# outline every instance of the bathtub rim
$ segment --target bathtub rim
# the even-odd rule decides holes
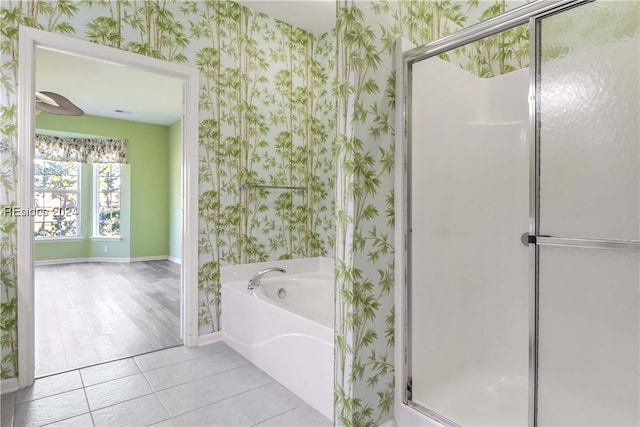
[[[272,306],[276,309],[286,312],[286,314],[291,315],[302,321],[310,322],[320,328],[325,329],[331,333],[331,338],[330,342],[333,346],[333,336],[335,329],[335,316],[333,327],[328,326],[319,322],[287,309],[270,298],[265,295],[259,295],[258,292],[262,293],[262,289],[247,289],[247,283],[243,281],[241,282],[235,282],[222,284],[222,287],[235,292],[239,293],[248,297],[256,299]]]

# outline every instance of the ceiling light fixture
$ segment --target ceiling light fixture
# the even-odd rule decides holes
[[[65,97],[53,92],[42,91],[42,92],[35,92],[36,103],[35,105],[37,112],[43,111],[51,114],[60,115],[65,115],[80,116],[84,114],[84,111],[78,107]]]

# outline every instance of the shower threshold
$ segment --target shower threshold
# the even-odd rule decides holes
[[[512,375],[506,375],[495,372],[464,372],[466,373],[447,378],[439,382],[430,382],[427,390],[417,388],[414,380],[413,402],[463,426],[527,426],[528,420],[528,398],[527,377]]]

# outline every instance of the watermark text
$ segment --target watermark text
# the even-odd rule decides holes
[[[49,209],[37,207],[28,208],[24,208],[12,206],[3,207],[3,216],[22,217],[44,217],[52,215],[55,217],[62,216],[78,216],[78,209],[74,207],[66,207],[58,208],[58,207]]]

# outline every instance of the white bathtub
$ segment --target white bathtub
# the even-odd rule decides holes
[[[333,373],[334,357],[333,342],[334,294],[332,261],[321,257],[303,260],[290,260],[222,268],[222,340],[328,418],[333,420]],[[267,274],[262,280],[262,285],[252,291],[247,289],[248,280],[260,269],[277,265],[288,269],[286,274],[275,272]],[[284,289],[287,294],[284,298],[277,297],[279,289]]]

